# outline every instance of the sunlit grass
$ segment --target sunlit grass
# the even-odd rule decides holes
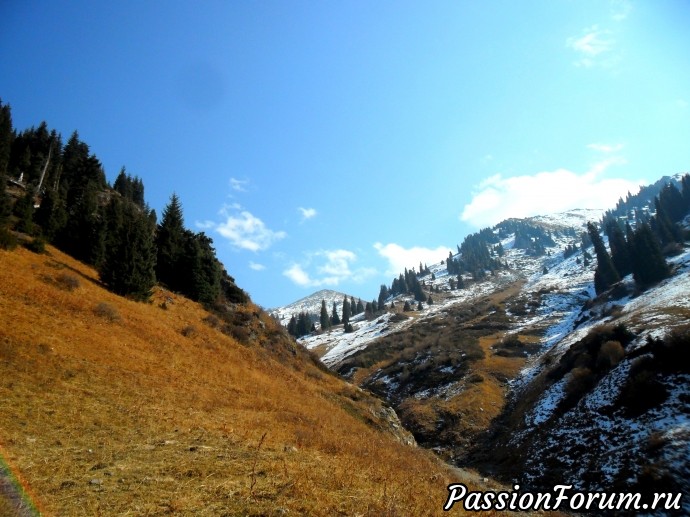
[[[425,451],[400,445],[392,436],[374,429],[381,424],[373,414],[380,402],[322,371],[301,356],[278,361],[262,347],[242,345],[203,321],[209,316],[198,304],[158,288],[149,304],[128,301],[103,290],[92,270],[49,247],[50,255],[37,255],[21,249],[0,254],[0,442],[9,462],[25,482],[46,515],[84,515],[223,514],[270,515],[279,513],[325,515],[441,515],[447,484],[455,480],[446,467]],[[70,290],[63,287],[65,275],[69,275]],[[265,327],[272,324],[269,318],[259,317]]]

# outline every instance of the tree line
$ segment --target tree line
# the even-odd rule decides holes
[[[148,300],[154,285],[158,282],[197,301],[208,304],[223,301],[240,303],[249,301],[247,294],[237,286],[216,257],[212,239],[202,232],[196,233],[184,227],[182,208],[178,195],[173,193],[159,224],[155,212],[145,201],[143,180],[122,168],[112,186],[108,183],[102,164],[75,130],[64,146],[60,134],[43,123],[20,132],[13,128],[10,105],[0,102],[0,223],[2,234],[0,241],[10,243],[13,237],[8,231],[9,223],[16,230],[53,245],[77,259],[96,268],[103,283],[113,292],[139,300]],[[13,204],[7,192],[8,179],[23,194]]]
[[[596,294],[607,290],[631,272],[638,288],[645,288],[669,276],[670,269],[664,257],[680,250],[682,245],[688,236],[680,224],[690,212],[690,173],[681,178],[681,190],[672,183],[665,184],[653,200],[655,214],[625,205],[625,215],[617,216],[617,211],[608,212],[603,219],[602,225],[609,242],[610,253],[607,249],[597,227],[591,222],[586,226],[597,258],[594,280]],[[630,211],[635,213],[632,225],[629,217]]]

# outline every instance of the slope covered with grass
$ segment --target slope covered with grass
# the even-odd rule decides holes
[[[303,350],[294,346],[270,318],[251,305],[234,307],[236,321],[243,322],[239,342],[198,304],[157,288],[150,304],[138,303],[117,296],[100,287],[95,271],[48,246],[48,254],[38,255],[23,249],[0,251],[0,454],[41,512],[47,515],[179,514],[236,515],[310,514],[315,515],[441,515],[447,484],[455,480],[447,468],[425,451],[401,443],[405,437],[395,421],[377,399],[322,370]]]

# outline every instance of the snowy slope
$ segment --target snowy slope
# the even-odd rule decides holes
[[[325,300],[328,311],[330,316],[332,311],[333,303],[336,303],[338,314],[342,316],[342,305],[344,297],[349,300],[353,296],[356,302],[359,297],[332,290],[324,289],[307,296],[288,305],[268,310],[269,314],[279,320],[282,325],[286,326],[293,315],[297,315],[301,312],[307,312],[314,315],[318,318],[321,308],[322,300]]]
[[[464,275],[466,289],[450,290],[449,277],[445,264],[438,263],[430,266],[430,273],[419,278],[420,282],[441,292],[432,294],[434,305],[423,304],[423,310],[407,313],[411,318],[404,321],[390,322],[391,314],[386,313],[368,322],[362,314],[352,319],[354,333],[344,333],[342,327],[337,327],[326,333],[306,336],[299,340],[307,349],[317,349],[322,355],[322,361],[330,367],[334,367],[350,355],[364,348],[375,339],[399,331],[421,319],[430,318],[442,313],[452,305],[471,302],[519,280],[526,280],[525,296],[547,289],[555,290],[554,295],[546,297],[546,304],[528,320],[526,324],[534,326],[539,322],[546,326],[549,321],[558,320],[593,294],[593,265],[587,268],[576,263],[576,255],[563,260],[563,249],[574,241],[573,237],[555,235],[556,246],[548,248],[549,255],[540,257],[530,257],[522,250],[513,248],[514,237],[507,237],[502,243],[506,251],[504,259],[508,262],[510,269],[496,271],[495,275],[476,282],[472,280],[470,275]],[[525,221],[553,232],[564,232],[571,229],[579,234],[584,231],[587,221],[596,221],[602,216],[604,210],[580,209],[558,214],[530,218]],[[292,314],[299,311],[306,302],[300,301],[280,310],[286,324]],[[418,307],[412,296],[401,296],[387,300],[387,306],[392,300],[399,311],[407,300],[413,308]],[[315,314],[320,310],[320,294],[316,294],[303,300],[309,300]],[[550,269],[547,275],[541,274],[545,265]],[[339,306],[342,301],[342,294],[335,298]],[[330,312],[332,302],[326,301]],[[522,327],[515,327],[518,332]]]

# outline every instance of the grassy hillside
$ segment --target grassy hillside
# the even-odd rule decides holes
[[[100,287],[96,272],[48,246],[48,254],[40,255],[21,249],[0,252],[0,454],[41,512],[47,515],[180,514],[241,515],[424,515],[441,514],[448,483],[456,481],[446,467],[423,450],[401,444],[388,429],[394,427],[378,400],[320,369],[307,354],[285,341],[272,320],[253,306],[236,308],[235,319],[245,322],[242,332],[234,332],[245,344],[230,336],[198,305],[159,288],[148,305],[118,297]]]

